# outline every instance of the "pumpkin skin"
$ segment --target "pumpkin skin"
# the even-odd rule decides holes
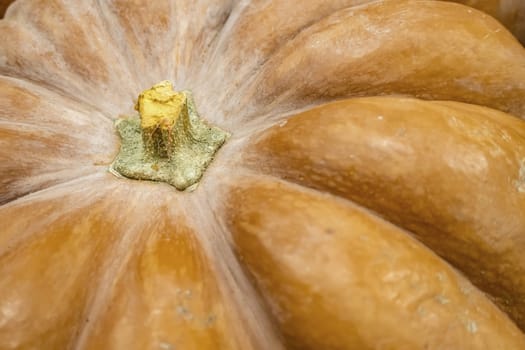
[[[525,2],[518,0],[451,0],[453,1],[467,5],[485,12],[496,18],[510,30],[523,44],[525,41]]]
[[[525,49],[496,20],[462,5],[435,1],[265,1],[237,2],[225,0],[175,1],[16,1],[0,25],[4,42],[0,49],[0,276],[0,349],[521,349],[525,348],[525,214],[525,121]],[[166,78],[179,88],[193,90],[200,115],[232,133],[194,192],[180,192],[165,184],[117,178],[106,171],[120,145],[112,122],[121,115],[130,115],[137,93]]]

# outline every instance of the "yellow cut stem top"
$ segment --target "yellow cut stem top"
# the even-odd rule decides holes
[[[141,127],[143,130],[155,126],[165,130],[171,129],[175,124],[181,113],[183,107],[186,101],[186,96],[181,92],[177,92],[173,90],[173,84],[169,81],[162,81],[151,88],[142,92],[139,96],[135,108],[139,112],[141,120]]]

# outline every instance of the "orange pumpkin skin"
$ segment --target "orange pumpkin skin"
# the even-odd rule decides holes
[[[518,0],[451,0],[453,1],[467,5],[483,11],[497,19],[503,24],[523,43],[525,42],[525,2]]]
[[[0,175],[0,349],[525,349],[525,302],[525,121],[525,48],[494,19],[465,6],[448,2],[417,0],[376,2],[353,0],[301,1],[231,0],[167,1],[41,1],[16,1],[0,26]],[[167,78],[179,89],[192,89],[201,116],[232,133],[193,192],[180,192],[165,184],[117,178],[107,171],[120,146],[113,123],[120,116],[133,114],[133,103],[140,92]]]

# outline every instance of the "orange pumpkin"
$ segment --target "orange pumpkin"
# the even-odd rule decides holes
[[[374,1],[344,0],[251,0],[109,1],[19,0],[10,7],[0,29],[0,264],[0,349],[525,349],[525,121],[525,51],[513,35],[493,18],[461,4],[425,0]],[[136,139],[146,160],[153,156],[147,142],[162,150],[143,171],[155,174],[161,161],[172,166],[171,149],[186,150],[176,142],[203,142],[190,127],[199,116],[230,134],[196,183],[183,192],[166,183],[126,178],[110,173],[122,143],[114,125],[137,120]],[[194,93],[195,110],[188,94],[166,91],[151,100],[170,117],[151,112],[143,102],[153,85],[165,80]]]
[[[516,37],[520,39],[523,44],[525,41],[525,2],[518,0],[452,0],[452,1],[468,5],[485,12],[496,18],[510,30],[514,33]]]

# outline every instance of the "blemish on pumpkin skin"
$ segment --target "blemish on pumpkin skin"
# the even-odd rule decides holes
[[[190,299],[192,296],[192,291],[189,289],[181,290],[183,289],[178,288],[176,289],[176,293],[178,296],[182,296],[181,295],[187,299]]]
[[[174,345],[170,344],[172,343],[165,342],[161,342],[159,345],[159,349],[166,350],[173,350],[175,349]]]
[[[476,322],[471,320],[467,320],[467,324],[466,326],[467,330],[471,333],[476,333],[478,328]]]
[[[437,295],[435,298],[436,301],[442,305],[445,305],[449,303],[450,301],[449,299],[442,295]]]
[[[324,230],[325,233],[329,235],[333,235],[335,232],[333,229],[329,228],[328,228]]]
[[[186,321],[192,321],[193,319],[194,318],[192,313],[184,306],[179,305],[179,306],[176,307],[176,311],[179,316]]]
[[[212,327],[215,323],[217,319],[218,318],[214,315],[210,315],[206,320],[205,325],[207,327]]]

